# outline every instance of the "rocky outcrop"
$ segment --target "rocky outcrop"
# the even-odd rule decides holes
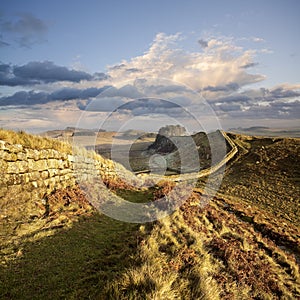
[[[160,135],[172,137],[170,136],[181,136],[186,135],[186,129],[183,127],[179,125],[168,125],[161,128],[160,129],[158,133]]]

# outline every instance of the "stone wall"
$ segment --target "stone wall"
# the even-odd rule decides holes
[[[71,187],[78,183],[88,182],[97,178],[106,182],[111,181],[115,181],[121,177],[127,180],[136,180],[136,177],[122,166],[91,152],[82,151],[72,155],[64,153],[51,149],[38,150],[25,148],[22,145],[12,144],[0,140],[0,219],[10,219],[14,220],[40,217],[45,211],[44,197],[57,189]]]

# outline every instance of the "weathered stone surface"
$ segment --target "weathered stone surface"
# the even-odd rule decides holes
[[[42,149],[44,150],[40,150],[40,159],[48,159],[49,155],[49,154],[48,150]]]
[[[5,186],[0,186],[0,197],[4,197],[6,194],[8,190],[9,189]]]
[[[36,161],[34,165],[34,169],[38,171],[43,171],[48,169],[47,160],[43,159],[44,160],[40,160]]]
[[[0,174],[4,174],[7,173],[7,162],[5,160],[1,159],[0,160]]]
[[[19,173],[19,169],[18,165],[14,162],[7,162],[7,171],[5,171],[9,174],[17,174]]]
[[[26,149],[25,151],[27,155],[27,157],[32,159],[35,160],[39,160],[40,158],[40,154],[38,150],[34,149]]]
[[[6,142],[2,140],[0,140],[0,149],[4,150],[8,149],[6,147]]]
[[[46,179],[49,178],[49,173],[46,169],[44,172],[43,170],[40,174],[42,179]]]
[[[36,188],[38,187],[38,182],[37,181],[33,181],[32,184],[33,187]]]
[[[14,162],[18,160],[17,155],[16,153],[8,152],[9,151],[4,151],[2,154],[2,159],[4,159],[6,161],[10,161]]]
[[[47,160],[48,168],[51,169],[57,169],[58,167],[58,161],[55,159],[49,159]]]
[[[17,155],[17,159],[20,160],[24,160],[24,162],[27,158],[27,156],[26,152],[18,152]]]
[[[57,169],[49,169],[48,172],[49,172],[49,176],[52,177],[53,177],[59,174],[60,171]]]
[[[37,171],[33,171],[33,172],[28,173],[29,180],[31,181],[35,181],[39,179],[40,175],[41,174]]]
[[[11,152],[15,153],[22,152],[23,148],[23,146],[19,144],[15,144],[11,145],[12,144],[6,144],[6,149],[10,151]]]

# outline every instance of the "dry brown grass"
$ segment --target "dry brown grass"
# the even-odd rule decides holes
[[[239,148],[239,154],[236,160],[228,165],[221,187],[220,192],[246,201],[250,205],[254,203],[264,210],[271,211],[275,217],[279,216],[287,221],[300,226],[300,203],[299,199],[300,191],[300,139],[274,138],[253,137],[240,135],[235,135],[231,134],[230,136]]]
[[[41,137],[36,135],[32,135],[24,132],[24,131],[15,132],[15,131],[3,129],[0,129],[0,140],[6,141],[7,142],[11,144],[21,144],[23,147],[33,149],[52,149],[65,153],[71,154],[72,152],[72,146],[68,143],[60,141],[50,138]]]
[[[299,266],[297,262],[300,244],[297,238],[300,229],[292,225],[287,225],[276,226],[276,222],[269,213],[262,211],[257,207],[245,205],[232,199],[216,198],[203,210],[196,203],[201,203],[201,197],[205,197],[198,191],[174,214],[156,223],[153,228],[142,227],[142,240],[135,256],[136,264],[128,270],[114,282],[108,284],[107,295],[111,299],[278,299],[297,299],[300,295],[300,287]],[[162,183],[160,189],[155,192],[158,197],[172,189],[173,183]]]

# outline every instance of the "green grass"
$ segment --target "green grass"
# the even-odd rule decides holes
[[[145,203],[149,202],[153,200],[153,190],[155,189],[151,188],[153,189],[143,190],[145,191],[136,190],[132,190],[118,189],[114,191],[117,195],[128,201],[132,202],[141,203]]]
[[[104,295],[108,285],[134,263],[133,256],[136,251],[138,237],[139,225],[117,221],[95,211],[91,216],[86,215],[79,218],[77,222],[72,222],[72,227],[59,229],[52,235],[41,238],[42,232],[33,236],[25,242],[14,243],[14,252],[19,253],[0,267],[0,299],[107,299]],[[123,196],[126,200],[134,202],[143,202],[152,200],[152,191],[141,191],[117,190],[116,193]]]
[[[100,296],[106,284],[127,268],[131,262],[131,256],[137,244],[136,237],[137,225],[113,220],[105,216],[96,213],[88,218],[83,217],[70,230],[61,230],[57,234],[23,246],[22,256],[5,266],[0,268],[0,299],[95,299],[96,294]]]

